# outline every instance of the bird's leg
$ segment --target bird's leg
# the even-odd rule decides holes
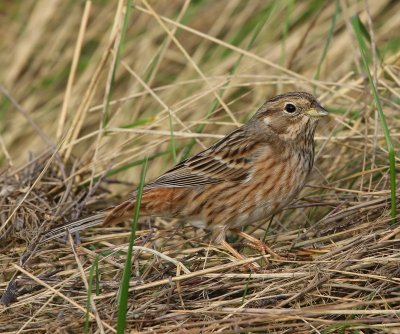
[[[71,233],[75,244],[77,245],[81,244],[81,239],[79,231],[76,231]],[[62,242],[68,243],[68,234],[70,233],[69,230],[66,230],[62,239],[64,241]]]
[[[231,254],[237,259],[240,260],[245,260],[247,259],[243,256],[227,242],[226,243],[225,236],[225,228],[222,229],[217,231],[215,230],[213,231],[213,235],[215,242],[222,246],[223,248]],[[246,268],[250,269],[250,271],[255,272],[259,272],[260,268],[259,264],[254,262],[255,263],[250,263],[245,265]]]
[[[247,259],[243,256],[227,242],[226,241],[222,241],[221,244],[222,247],[237,259],[240,260],[244,260]]]
[[[222,247],[236,258],[239,260],[246,260],[246,257],[243,256],[236,250],[227,242],[225,241],[223,241],[220,243]],[[253,272],[259,272],[260,270],[260,266],[258,263],[254,262],[253,263],[249,263],[244,266]]]
[[[275,259],[280,260],[284,259],[284,258],[272,250],[267,244],[260,240],[253,237],[248,234],[237,229],[231,229],[231,231],[246,240],[250,242],[249,243],[248,245],[252,248],[261,252],[262,253],[266,253],[270,255],[271,255],[271,257]]]
[[[76,244],[81,244],[81,239],[79,231],[75,231],[74,233],[73,231],[73,236]]]

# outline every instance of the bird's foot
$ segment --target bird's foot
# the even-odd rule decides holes
[[[285,258],[275,252],[264,242],[258,239],[253,237],[246,233],[239,230],[234,229],[231,231],[240,236],[244,239],[248,241],[246,245],[258,251],[263,254],[269,254],[273,259],[278,260],[284,260]]]
[[[237,259],[242,261],[247,259],[242,255],[228,243],[226,241],[222,241],[220,245]],[[259,273],[261,270],[259,263],[253,262],[252,263],[248,263],[243,265],[240,269],[242,271],[251,271],[249,272]]]
[[[245,242],[245,245],[258,251],[263,254],[269,254],[273,260],[284,260],[286,259],[271,249],[267,244],[260,240],[256,239],[255,241],[251,241]]]

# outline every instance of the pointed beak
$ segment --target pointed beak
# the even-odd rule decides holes
[[[309,116],[314,117],[320,117],[328,115],[328,111],[321,106],[322,105],[317,104],[317,105],[311,108],[306,112]]]

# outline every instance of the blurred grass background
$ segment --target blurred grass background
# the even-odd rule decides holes
[[[1,3],[0,81],[52,144],[66,136],[62,151],[69,151],[89,164],[95,176],[110,168],[118,172],[118,179],[138,182],[138,169],[127,169],[136,161],[143,159],[145,154],[157,159],[150,166],[149,177],[154,177],[173,163],[175,150],[179,161],[192,137],[197,137],[193,153],[214,141],[217,136],[245,121],[267,97],[290,90],[304,90],[314,92],[331,111],[334,122],[322,129],[321,135],[330,135],[332,129],[347,131],[353,121],[372,117],[368,89],[353,31],[348,21],[351,15],[360,14],[361,19],[368,27],[365,1],[174,1],[134,2],[123,41],[120,32],[124,24],[123,1],[94,1],[87,11],[87,24],[83,22],[85,1],[6,1]],[[48,144],[3,94],[0,101],[1,138],[13,164],[18,166],[27,161],[28,152],[38,154],[49,148]],[[397,1],[369,2],[369,10],[373,19],[374,39],[381,60],[388,60],[400,50],[397,10],[400,5]],[[390,94],[392,108],[385,110],[387,117],[397,117],[398,108],[397,82],[397,69],[395,60],[390,68],[395,78],[385,75],[388,85],[381,87],[381,92]],[[77,43],[81,46],[71,91],[68,97],[65,92]],[[217,109],[209,115],[218,92],[226,106],[217,99]],[[116,54],[119,53],[112,83],[110,79]],[[81,41],[77,42],[81,24],[86,25]],[[2,165],[6,162],[6,155],[2,149],[1,156]],[[200,125],[204,134],[196,136]],[[64,102],[65,121],[61,115]],[[71,125],[77,132],[71,136]],[[93,97],[85,100],[88,91]],[[95,81],[95,87],[90,86],[91,79]],[[94,79],[96,67],[99,75]]]

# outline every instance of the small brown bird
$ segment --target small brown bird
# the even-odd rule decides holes
[[[291,92],[268,99],[247,123],[228,134],[209,148],[178,164],[144,187],[140,211],[140,216],[153,216],[186,218],[195,226],[211,230],[214,241],[223,245],[238,257],[242,257],[225,241],[226,230],[233,230],[271,216],[286,206],[302,189],[313,166],[314,158],[314,134],[319,118],[328,113],[311,94],[304,92]],[[52,239],[61,235],[68,227],[71,232],[102,223],[106,225],[113,224],[132,218],[136,197],[136,191],[132,197],[109,211],[87,218],[48,233],[43,240]],[[258,240],[243,233],[238,233],[255,244]]]

